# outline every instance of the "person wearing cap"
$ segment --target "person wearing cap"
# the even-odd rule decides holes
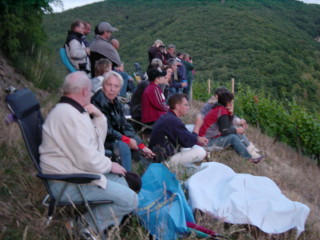
[[[111,38],[112,34],[114,31],[118,31],[118,29],[113,27],[107,22],[102,22],[97,25],[97,26],[95,30],[96,35],[94,40],[93,41],[90,46],[90,58],[91,66],[95,66],[95,62],[100,59],[102,58],[106,58],[112,62],[112,66],[115,67],[121,65],[121,62],[120,57],[116,49],[111,43]],[[94,77],[94,73],[93,76],[91,77]]]
[[[169,106],[167,104],[163,93],[161,88],[160,88],[159,84],[168,84],[168,81],[166,77],[166,71],[163,71],[159,68],[149,68],[147,71],[148,79],[150,83],[143,92],[141,106],[142,113],[141,122],[151,125],[160,118],[160,116],[167,112],[169,110]]]
[[[162,115],[159,119],[153,126],[148,147],[156,153],[156,162],[163,162],[167,160],[167,162],[170,166],[201,161],[206,158],[206,151],[200,145],[205,145],[209,142],[207,138],[198,136],[199,130],[203,122],[201,117],[197,116],[196,119],[193,131],[191,132],[186,128],[185,124],[181,121],[180,117],[186,115],[189,109],[189,104],[187,99],[187,95],[179,93],[171,96],[168,101],[170,109],[166,114]]]
[[[65,48],[67,55],[70,60],[70,61],[75,68],[76,70],[83,71],[89,73],[91,69],[90,66],[90,62],[88,56],[90,54],[90,50],[85,45],[85,41],[84,43],[83,38],[85,30],[84,22],[79,20],[77,20],[71,24],[71,29],[68,33],[68,35],[65,44]]]

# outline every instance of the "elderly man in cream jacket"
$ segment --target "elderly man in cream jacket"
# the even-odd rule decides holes
[[[65,79],[63,87],[64,96],[61,97],[60,101],[50,112],[43,126],[43,139],[40,149],[40,163],[43,173],[52,174],[93,173],[101,175],[101,179],[87,185],[82,186],[83,193],[88,200],[112,200],[113,204],[105,204],[97,205],[92,208],[94,214],[96,218],[100,233],[103,237],[109,227],[119,225],[123,217],[131,212],[137,207],[138,199],[136,193],[130,189],[124,177],[126,173],[125,169],[117,163],[111,161],[105,154],[104,143],[107,131],[107,122],[105,117],[95,106],[90,103],[91,89],[91,84],[89,79],[84,72],[75,72],[68,75]],[[81,231],[85,234],[91,234],[93,223],[88,213],[84,213],[83,217],[77,219],[76,223],[82,227]],[[66,190],[67,193],[73,201],[81,200],[74,184],[69,184]],[[65,183],[57,181],[52,181],[48,183],[54,195],[57,196]],[[84,218],[89,225],[82,224]],[[67,198],[60,201],[68,201]]]

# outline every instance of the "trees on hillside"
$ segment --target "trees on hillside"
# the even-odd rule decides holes
[[[52,11],[49,3],[59,2],[62,0],[14,0],[16,1],[8,0],[0,0],[0,46],[1,50],[9,56],[13,57],[17,56],[20,51],[24,52],[29,49],[33,46],[38,47],[43,42],[45,34],[42,28],[42,18],[44,14]]]

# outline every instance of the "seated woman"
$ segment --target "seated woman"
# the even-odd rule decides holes
[[[105,144],[105,148],[113,151],[117,148],[119,151],[120,158],[122,165],[127,171],[131,171],[132,159],[132,153],[135,160],[140,160],[141,156],[139,150],[148,158],[154,158],[154,153],[150,149],[143,144],[141,139],[136,134],[131,124],[127,122],[124,112],[123,104],[119,102],[117,98],[123,83],[121,75],[113,71],[112,71],[105,74],[101,89],[91,99],[92,103],[99,108],[106,117],[108,122],[108,130]]]
[[[204,118],[204,122],[199,132],[199,136],[206,136],[209,140],[208,146],[212,146],[215,145],[221,147],[226,147],[231,145],[239,155],[247,159],[253,163],[257,163],[263,160],[264,156],[254,156],[249,153],[246,147],[240,139],[238,135],[243,135],[245,132],[245,128],[240,126],[241,127],[236,127],[232,125],[233,117],[233,113],[229,110],[232,109],[232,101],[234,97],[232,93],[227,91],[221,93],[218,97],[218,101]]]
[[[229,90],[225,87],[223,86],[221,87],[220,87],[215,90],[215,94],[205,103],[201,110],[201,114],[203,118],[204,118],[217,103],[218,102],[218,98],[222,92],[229,92]],[[247,150],[252,156],[254,158],[258,158],[261,156],[259,152],[261,151],[253,144],[253,143],[248,140],[245,134],[239,134],[237,135],[245,146]],[[245,119],[240,118],[236,116],[233,116],[233,120],[232,123],[235,128],[239,127],[243,127],[245,129],[249,128],[248,127],[248,126]]]
[[[92,88],[92,92],[93,94],[95,93],[102,88],[103,74],[104,74],[111,71],[112,69],[112,62],[105,58],[102,58],[95,62],[95,67],[94,65],[95,71],[95,77],[91,79]]]
[[[166,71],[162,71],[161,69],[157,68],[149,68],[147,71],[148,79],[150,83],[143,92],[142,96],[141,109],[142,113],[141,122],[151,125],[157,120],[165,113],[169,111],[169,107],[167,104],[162,90],[159,85],[169,83],[166,77]]]

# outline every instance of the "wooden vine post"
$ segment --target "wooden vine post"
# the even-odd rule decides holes
[[[235,80],[233,77],[231,80],[231,91],[234,95],[235,93]],[[234,99],[232,102],[232,114],[234,111]]]

